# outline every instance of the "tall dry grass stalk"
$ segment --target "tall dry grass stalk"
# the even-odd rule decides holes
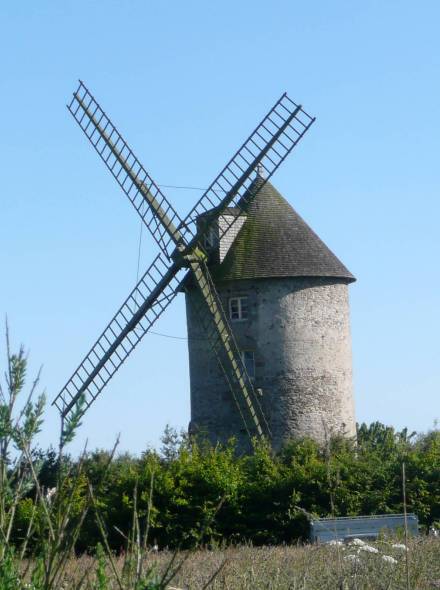
[[[402,493],[403,499],[404,521],[404,531],[405,545],[408,546],[408,532],[407,509],[406,484],[406,474],[405,461],[402,464]],[[410,590],[410,582],[409,559],[409,553],[407,550],[405,553],[406,577],[406,586],[407,590]]]

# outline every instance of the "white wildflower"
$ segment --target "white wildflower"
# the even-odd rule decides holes
[[[371,553],[375,553],[375,554],[379,553],[379,550],[376,548],[372,546],[366,544],[361,546],[360,545],[359,551],[365,551]]]
[[[391,556],[386,555],[382,555],[382,557],[383,561],[394,564],[398,563],[396,559],[395,559]]]
[[[343,542],[339,540],[333,539],[327,544],[330,546],[343,546]]]
[[[392,544],[392,548],[395,549],[405,551],[409,550],[405,544],[397,543],[396,544]]]
[[[52,488],[49,488],[47,489],[45,497],[46,501],[50,503],[52,500],[57,490],[56,486]]]
[[[350,543],[350,545],[352,545],[360,547],[366,545],[366,543],[365,542],[358,538],[354,538]]]
[[[360,559],[357,555],[351,554],[350,554],[346,556],[345,555],[344,560],[349,561],[353,563],[360,563]]]

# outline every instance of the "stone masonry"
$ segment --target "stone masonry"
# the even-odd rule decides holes
[[[231,297],[247,297],[247,318],[230,321],[239,349],[253,354],[255,371],[254,384],[271,431],[273,448],[278,449],[290,438],[309,436],[322,443],[333,433],[355,436],[355,415],[352,386],[352,371],[348,287],[353,277],[268,182],[252,202],[245,219],[241,216],[227,237],[227,243],[216,245],[221,253],[211,271],[227,317]],[[200,294],[189,285],[186,292],[191,391],[191,430],[205,432],[213,443],[226,441],[233,436],[237,439],[239,450],[249,450],[249,439],[229,388],[195,312]],[[252,259],[252,252],[260,253],[257,260]]]

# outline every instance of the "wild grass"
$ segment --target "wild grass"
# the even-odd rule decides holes
[[[355,546],[318,546],[314,545],[266,547],[239,546],[174,553],[168,551],[154,552],[148,551],[142,556],[144,572],[149,572],[142,585],[136,586],[145,590],[156,588],[203,590],[208,587],[214,590],[398,590],[406,588],[405,552],[400,548],[392,548],[392,540],[372,544],[379,552],[361,551]],[[127,556],[114,557],[114,563],[120,582],[107,558],[102,554],[97,557],[86,556],[69,559],[60,588],[64,590],[107,590],[136,588],[125,584],[124,578],[127,574]],[[410,557],[410,587],[415,590],[427,590],[440,587],[440,540],[424,537],[410,541],[408,553]],[[383,555],[391,557],[396,561],[385,561]]]
[[[406,583],[405,560],[401,550],[392,549],[390,543],[378,543],[379,554],[363,551],[358,554],[356,549],[346,546],[318,546],[244,547],[218,549],[214,551],[197,551],[190,555],[173,581],[173,586],[197,590],[204,588],[215,572],[222,568],[212,581],[211,588],[221,590],[271,590],[376,589],[403,589]],[[411,588],[422,590],[435,587],[431,584],[436,581],[440,582],[440,541],[423,539],[411,544],[409,551],[411,558]],[[168,558],[167,554],[160,554],[154,559],[159,572],[165,565]],[[382,559],[383,554],[393,556],[398,563],[387,563]],[[346,559],[350,555],[355,555],[359,560]]]

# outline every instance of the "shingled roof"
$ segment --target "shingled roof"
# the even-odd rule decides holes
[[[222,263],[210,267],[215,280],[228,280],[285,277],[337,277],[351,282],[356,279],[273,186],[268,181],[260,188],[264,181],[258,176],[249,187],[249,191],[255,194],[244,207],[247,218]]]

